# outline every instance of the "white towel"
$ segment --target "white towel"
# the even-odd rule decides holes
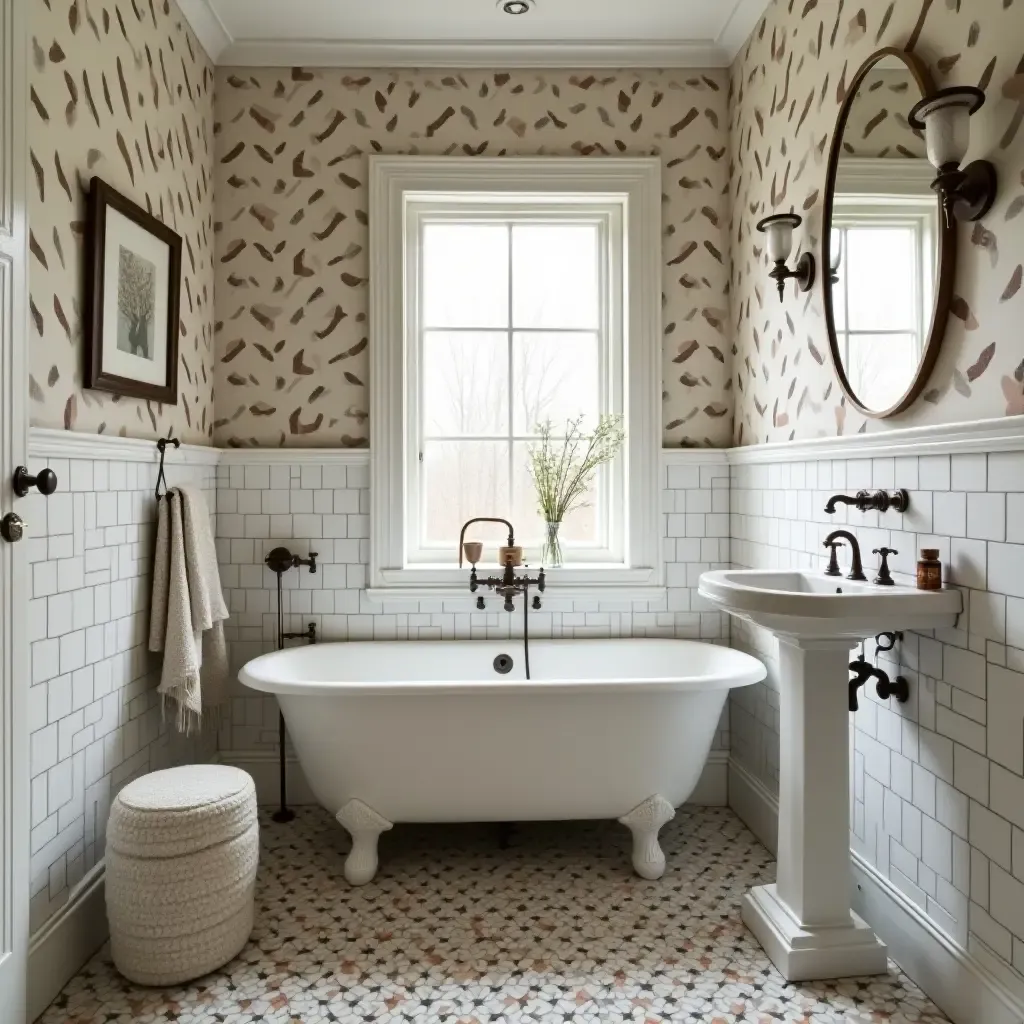
[[[177,704],[177,728],[186,734],[202,724],[204,712],[216,715],[227,699],[228,663],[223,623],[229,614],[223,598],[209,513],[202,491],[189,486],[170,489],[159,505],[155,561],[154,565],[149,650],[164,653],[159,693]]]

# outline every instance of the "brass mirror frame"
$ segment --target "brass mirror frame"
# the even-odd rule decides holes
[[[823,212],[821,250],[821,288],[831,360],[842,390],[852,405],[865,416],[876,419],[889,418],[907,410],[921,394],[935,367],[949,319],[955,279],[958,240],[956,222],[948,223],[942,213],[940,199],[936,196],[938,211],[938,271],[935,288],[930,331],[917,372],[901,398],[889,408],[881,411],[866,407],[857,395],[847,375],[841,356],[835,327],[831,275],[831,230],[836,182],[844,137],[851,109],[861,86],[872,69],[886,57],[894,57],[902,61],[912,74],[923,96],[930,96],[936,90],[931,74],[918,57],[897,47],[887,47],[878,50],[865,60],[850,83],[838,115],[827,166]]]

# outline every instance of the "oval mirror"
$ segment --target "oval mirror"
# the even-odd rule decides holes
[[[898,49],[887,48],[874,53],[855,74],[841,108],[829,156],[823,221],[822,264],[824,306],[832,359],[839,381],[851,404],[868,416],[883,418],[906,410],[922,391],[935,364],[948,319],[956,257],[956,227],[945,223],[939,198],[930,188],[935,173],[927,158],[923,133],[909,126],[908,115],[915,102],[934,91],[930,75],[917,58]]]

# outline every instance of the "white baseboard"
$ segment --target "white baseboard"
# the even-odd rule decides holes
[[[774,794],[758,779],[734,759],[728,761],[728,804],[773,856],[777,854],[778,802]]]
[[[276,805],[279,800],[279,762],[276,752],[259,750],[255,751],[221,751],[218,756],[220,763],[232,765],[248,772],[254,781],[259,804]],[[728,790],[729,755],[727,751],[712,751],[696,787],[686,803],[698,806],[728,806]],[[290,758],[286,761],[288,784],[288,803],[297,806],[317,803],[297,759]]]
[[[856,853],[851,850],[851,867],[855,882],[854,907],[886,944],[891,958],[957,1024],[1022,1024],[1024,1020],[1024,988],[1008,968],[998,972],[949,938],[894,885]],[[777,848],[778,799],[742,765],[729,761],[729,805],[773,855]]]
[[[43,1013],[69,981],[106,941],[108,934],[104,887],[104,865],[101,860],[82,880],[61,909],[32,937],[29,948],[27,988],[28,1020],[33,1021]]]
[[[686,802],[688,805],[723,807],[728,806],[728,778],[729,752],[722,750],[713,750],[709,755],[701,776],[693,792]]]

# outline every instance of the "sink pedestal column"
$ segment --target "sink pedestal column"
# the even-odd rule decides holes
[[[886,947],[851,909],[852,874],[849,841],[849,756],[848,667],[852,645],[849,639],[807,639],[778,636],[781,697],[779,822],[776,884],[756,887],[742,899],[742,917],[781,973],[789,982],[886,973],[887,967]]]

